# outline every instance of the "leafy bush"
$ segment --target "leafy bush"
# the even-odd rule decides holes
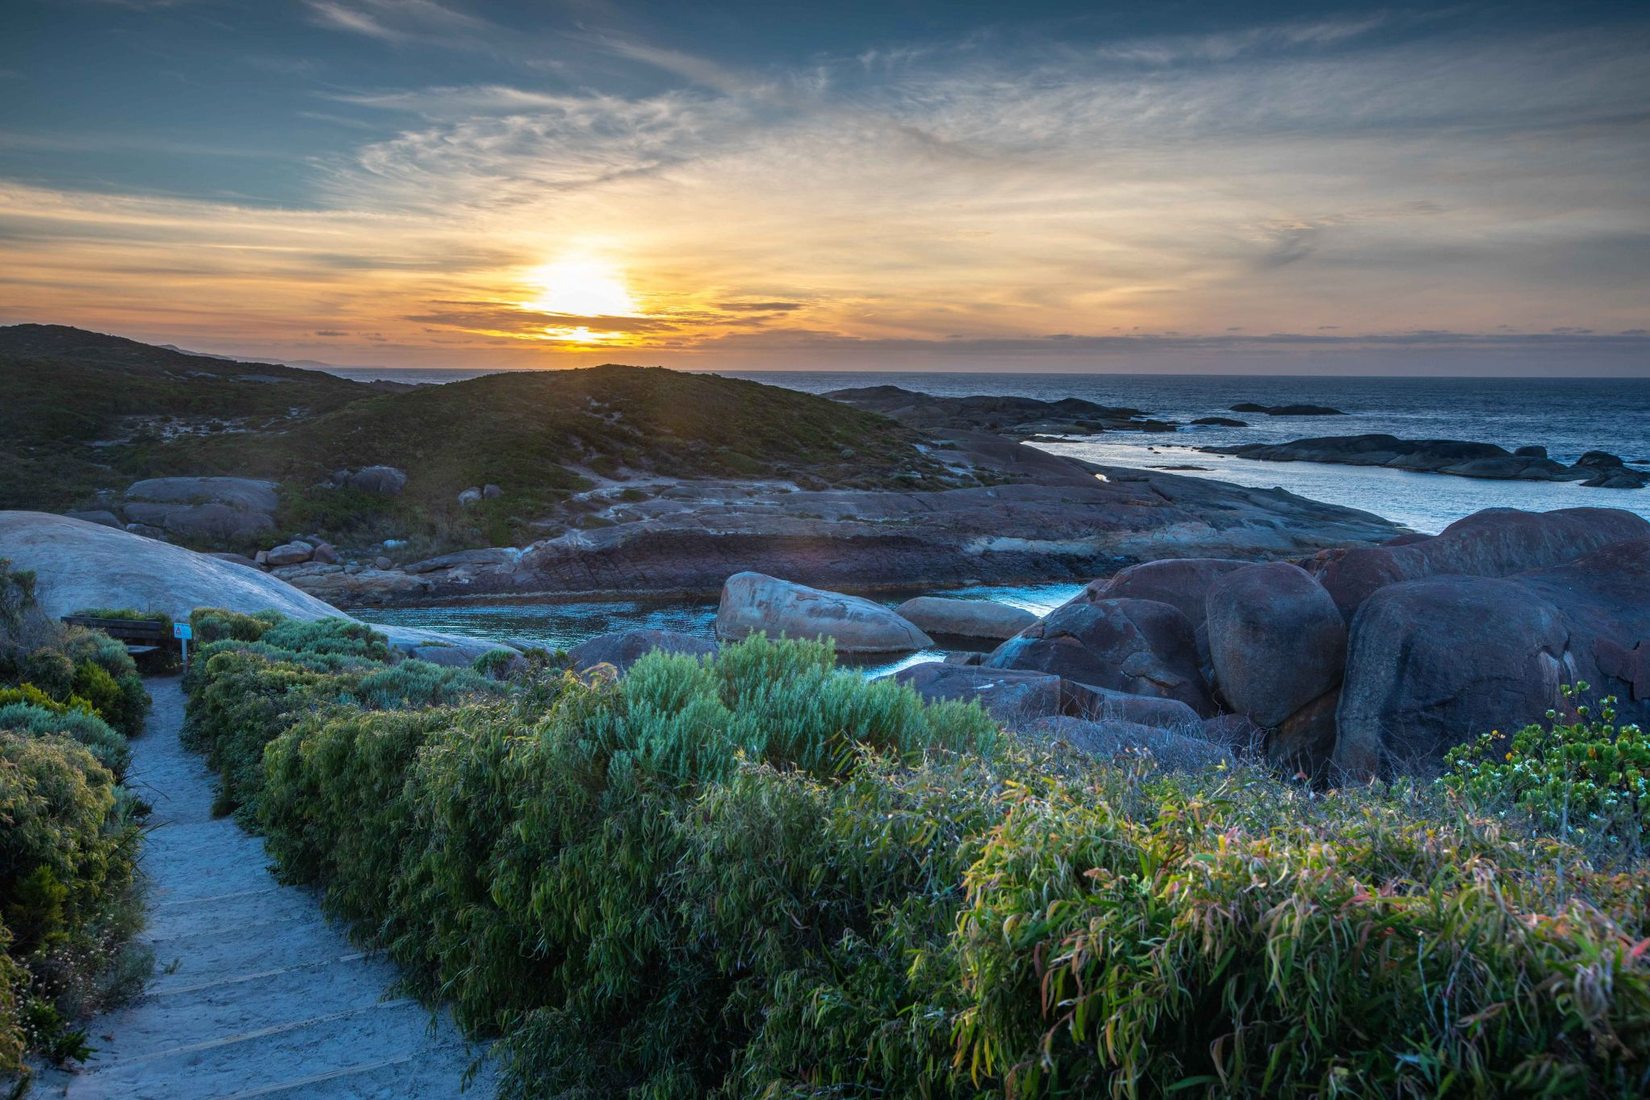
[[[284,878],[320,886],[326,906],[391,953],[423,996],[449,1000],[467,1030],[503,1036],[504,1094],[662,1097],[1017,1096],[1643,1095],[1650,1074],[1650,876],[1605,873],[1584,850],[1406,787],[1314,794],[1241,771],[1167,777],[1008,745],[977,707],[925,704],[905,687],[834,669],[829,646],[753,638],[706,660],[654,652],[616,683],[534,674],[493,693],[431,694],[429,709],[385,708],[367,681],[405,667],[252,643],[214,653],[191,690],[192,722],[224,725],[243,706],[261,731],[235,750],[262,747],[254,815]],[[298,694],[303,707],[232,699],[234,683],[267,700]]]
[[[93,708],[88,701],[71,696],[68,700],[60,701],[29,682],[0,688],[0,706],[22,704],[58,714],[77,711],[88,714],[93,713]]]
[[[53,648],[41,648],[30,654],[23,662],[20,672],[23,681],[34,685],[53,699],[62,700],[68,698],[74,689],[75,665],[61,650]]]
[[[58,736],[70,738],[83,746],[120,781],[130,764],[130,751],[126,738],[96,715],[80,709],[70,708],[55,710],[22,702],[0,704],[0,729],[16,731],[42,737]]]
[[[1156,1095],[1179,1090],[1219,1096],[1330,1095],[1638,1095],[1650,1081],[1641,1053],[1650,1034],[1650,965],[1641,957],[1650,882],[1595,874],[1576,850],[1549,840],[1512,839],[1494,821],[1447,817],[1419,802],[1360,792],[1317,799],[1270,782],[1230,782],[1203,792],[1166,781],[1158,787],[1159,811],[1144,818],[1119,814],[1113,800],[1068,787],[1023,790],[968,875],[970,907],[958,929],[969,1006],[958,1020],[959,1056],[977,1078],[1003,1080],[1015,1096]]]
[[[57,1060],[85,1053],[84,1037],[71,1022],[105,1005],[109,989],[104,981],[142,917],[133,877],[140,835],[130,799],[116,786],[113,774],[82,747],[62,737],[36,735],[0,728],[0,843],[0,919],[5,929],[9,997],[0,994],[0,1052],[23,1044]]]
[[[1574,721],[1562,722],[1557,710],[1548,711],[1548,727],[1531,723],[1508,738],[1497,730],[1454,749],[1446,756],[1447,773],[1438,780],[1443,787],[1480,805],[1510,804],[1528,812],[1540,826],[1567,838],[1629,848],[1641,854],[1650,844],[1650,739],[1638,725],[1616,726],[1615,697],[1603,698],[1596,719],[1585,705],[1574,706]],[[1585,694],[1588,684],[1562,687],[1567,699]]]
[[[144,719],[151,702],[132,658],[123,644],[100,632],[72,627],[65,632],[63,646],[64,654],[74,665],[73,693],[88,699],[102,717],[129,738],[142,733]]]
[[[501,647],[488,651],[478,656],[472,663],[472,668],[477,672],[495,679],[504,679],[523,661],[523,655],[517,650]]]
[[[499,695],[504,687],[469,669],[444,668],[416,660],[387,665],[387,642],[364,624],[334,618],[317,622],[282,620],[268,623],[255,643],[223,639],[202,646],[185,683],[189,704],[184,740],[207,755],[208,762],[222,774],[217,812],[224,813],[245,807],[244,821],[254,821],[256,801],[264,785],[263,756],[265,745],[305,713],[342,705],[377,710],[442,705],[470,695]]]
[[[190,622],[195,641],[201,646],[214,641],[232,640],[246,642],[258,641],[269,628],[281,621],[282,617],[276,612],[265,612],[249,615],[223,609],[209,608],[197,608],[191,613]]]

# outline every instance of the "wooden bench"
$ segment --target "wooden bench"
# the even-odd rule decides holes
[[[126,619],[79,615],[62,616],[63,623],[98,630],[119,641],[124,642],[129,653],[136,655],[177,647],[168,624],[157,620]]]

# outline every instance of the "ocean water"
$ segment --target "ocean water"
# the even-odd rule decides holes
[[[886,383],[943,396],[1014,395],[1050,400],[1071,396],[1106,405],[1138,408],[1153,417],[1183,424],[1177,433],[1109,433],[1038,447],[1108,465],[1149,468],[1197,466],[1183,473],[1255,487],[1279,487],[1310,498],[1369,511],[1425,533],[1435,533],[1451,522],[1485,507],[1514,507],[1538,511],[1581,506],[1626,508],[1650,518],[1650,490],[1592,490],[1573,483],[1509,482],[1326,464],[1265,462],[1200,453],[1196,448],[1256,442],[1279,443],[1306,437],[1385,433],[1412,439],[1452,439],[1499,444],[1509,449],[1539,443],[1558,461],[1572,462],[1588,450],[1603,450],[1650,465],[1650,379],[1568,379],[1360,378],[1034,374],[752,372],[736,376],[812,392]],[[1229,412],[1230,406],[1240,403],[1325,405],[1344,411],[1344,416],[1282,417]],[[1189,420],[1222,415],[1248,422],[1246,429],[1189,425]]]

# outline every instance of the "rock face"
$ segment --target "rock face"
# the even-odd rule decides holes
[[[1037,624],[999,646],[984,662],[984,667],[1022,669],[1048,672],[1083,683],[1131,694],[1176,699],[1203,715],[1212,714],[1214,708],[1200,675],[1193,624],[1175,607],[1158,601],[1135,599],[1107,599],[1090,602],[1079,597],[1057,609]]]
[[[1024,397],[991,395],[960,397],[937,396],[887,385],[837,390],[825,393],[826,397],[891,417],[916,428],[978,430],[1025,436],[1040,433],[1094,434],[1105,431],[1174,431],[1174,423],[1149,419],[1138,409],[1109,407],[1075,398],[1047,401]]]
[[[1650,483],[1650,472],[1628,468],[1619,457],[1598,451],[1588,452],[1572,467],[1550,459],[1542,447],[1522,447],[1512,452],[1493,444],[1448,440],[1408,440],[1385,434],[1368,434],[1355,436],[1308,438],[1280,444],[1254,444],[1200,448],[1205,451],[1264,461],[1301,461],[1391,468],[1497,480],[1577,481],[1588,487],[1641,488]]]
[[[1196,771],[1220,764],[1235,765],[1236,759],[1229,750],[1210,741],[1136,723],[1115,720],[1091,721],[1069,717],[1053,717],[1039,720],[1026,727],[1023,735],[1032,742],[1059,742],[1096,759],[1113,760],[1141,760],[1167,770]]]
[[[1339,684],[1346,653],[1346,625],[1332,598],[1303,568],[1287,563],[1254,564],[1225,574],[1210,590],[1207,601],[1208,642],[1216,683],[1229,706],[1264,727],[1276,727],[1292,714]]]
[[[264,563],[272,567],[293,565],[309,561],[313,555],[314,547],[305,542],[294,541],[271,548],[264,553]]]
[[[635,630],[601,635],[580,644],[568,651],[569,667],[580,673],[601,664],[610,665],[622,674],[644,656],[656,650],[693,656],[712,656],[719,650],[713,640],[667,630]]]
[[[934,597],[918,597],[907,601],[895,609],[896,613],[929,634],[944,634],[962,637],[1005,640],[1034,624],[1038,616],[1026,610],[995,602]]]
[[[339,470],[333,476],[333,484],[370,494],[387,497],[395,497],[401,495],[407,483],[407,474],[402,470],[391,466],[377,465],[354,470]]]
[[[1053,674],[1016,670],[988,669],[938,662],[931,662],[911,666],[894,673],[894,679],[911,687],[927,701],[953,700],[977,702],[997,721],[1014,728],[1033,719],[1062,714],[1062,680]]]
[[[758,632],[795,638],[832,638],[841,653],[891,653],[908,652],[928,647],[933,642],[924,632],[883,606],[861,598],[815,589],[751,571],[729,576],[723,587],[716,623],[717,638],[730,642]]]
[[[1346,415],[1343,411],[1332,407],[1308,404],[1296,404],[1277,406],[1268,406],[1251,402],[1245,402],[1230,406],[1230,411],[1246,413],[1259,413],[1272,416],[1317,416]]]
[[[37,574],[37,596],[46,613],[58,617],[90,607],[120,607],[163,611],[175,619],[185,619],[196,606],[219,607],[246,613],[270,609],[303,620],[345,616],[337,608],[266,573],[131,533],[44,512],[0,511],[0,557]],[[404,628],[375,626],[404,652],[425,656],[424,648],[443,659],[469,661],[499,645],[470,638]]]
[[[1569,562],[1504,577],[1442,576],[1391,584],[1370,595],[1353,621],[1346,674],[1337,716],[1336,765],[1352,778],[1436,765],[1443,750],[1489,728],[1508,730],[1542,720],[1548,708],[1561,707],[1560,684],[1589,682],[1593,696],[1618,695],[1621,722],[1650,723],[1650,536],[1608,545]]]
[[[1319,552],[1307,565],[1348,620],[1361,604],[1378,589],[1399,581],[1449,574],[1486,577],[1499,577],[1560,564],[1612,543],[1650,536],[1650,521],[1624,510],[1580,508],[1538,513],[1509,509],[1486,509],[1455,522],[1438,535],[1396,545]]]
[[[206,539],[227,542],[245,542],[274,529],[274,513],[278,505],[275,482],[233,477],[169,477],[140,480],[127,488],[122,512],[127,524],[156,529],[168,535],[194,540]]]
[[[1206,678],[1212,680],[1206,622],[1206,603],[1210,589],[1222,578],[1234,570],[1248,567],[1251,562],[1224,558],[1181,558],[1148,562],[1122,570],[1110,577],[1092,582],[1082,595],[1085,599],[1126,598],[1153,600],[1174,606],[1182,612],[1193,625],[1200,662]]]

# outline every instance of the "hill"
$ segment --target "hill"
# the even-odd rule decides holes
[[[59,326],[22,325],[0,330],[0,384],[6,388],[0,507],[57,510],[91,503],[96,489],[118,490],[139,477],[206,474],[265,477],[282,483],[282,525],[360,541],[389,534],[471,545],[512,541],[574,493],[603,480],[650,482],[728,477],[790,479],[810,488],[946,487],[967,483],[918,449],[924,437],[884,417],[814,396],[742,380],[616,365],[575,370],[518,372],[390,392],[315,371],[210,358]],[[323,487],[333,470],[376,465],[395,466],[409,475],[404,493],[395,499]],[[458,504],[462,489],[497,484],[500,494],[468,509]]]
[[[25,324],[0,329],[0,507],[62,509],[101,487],[113,487],[145,474],[168,444],[191,436],[241,432],[265,433],[375,394],[374,387],[319,372],[200,356],[64,326]]]

